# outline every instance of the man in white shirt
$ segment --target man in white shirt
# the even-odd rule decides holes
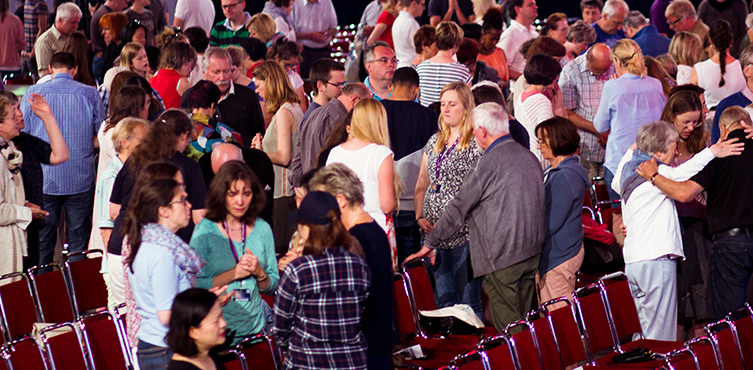
[[[415,18],[421,15],[425,8],[426,0],[401,0],[402,8],[398,16],[395,20],[392,27],[392,36],[395,49],[395,54],[399,61],[398,68],[403,67],[410,66],[417,55],[413,41],[413,37],[420,27]]]
[[[520,46],[528,40],[539,36],[531,25],[538,15],[536,1],[534,0],[509,0],[508,5],[510,14],[513,19],[509,27],[503,32],[497,45],[505,52],[509,68],[510,80],[515,81],[522,75],[525,67],[525,61],[524,57],[519,50]]]
[[[215,9],[211,0],[178,0],[176,5],[175,16],[173,24],[174,27],[180,27],[183,29],[196,26],[204,29],[208,36],[211,32],[215,15]]]
[[[293,5],[293,10],[290,16],[293,27],[296,31],[296,40],[304,46],[301,54],[302,60],[300,65],[301,77],[308,78],[308,74],[313,62],[321,58],[330,57],[329,43],[337,31],[337,16],[331,0],[296,0]]]

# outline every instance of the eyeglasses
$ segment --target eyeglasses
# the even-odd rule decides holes
[[[327,81],[325,81],[324,84],[331,85],[337,88],[337,89],[341,89],[342,87],[346,85],[347,82],[338,83],[334,83]]]
[[[234,7],[242,3],[244,1],[239,1],[241,2],[237,2],[232,4],[221,5],[222,9],[226,10]]]
[[[698,120],[696,121],[680,122],[678,123],[684,127],[700,127],[705,123],[700,120]]]
[[[671,21],[667,20],[667,22],[669,26],[674,26],[686,16],[683,15],[676,19],[677,20]]]
[[[179,200],[168,203],[168,206],[170,206],[174,204],[178,204],[179,203],[185,205],[188,201],[187,197],[183,196],[185,197],[181,197]]]
[[[399,62],[400,61],[396,58],[394,57],[391,59],[386,58],[388,57],[384,57],[382,58],[377,59],[370,61],[372,62],[376,62],[387,65],[392,64],[397,65]]]

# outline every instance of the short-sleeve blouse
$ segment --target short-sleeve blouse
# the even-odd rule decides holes
[[[424,152],[427,156],[427,172],[431,183],[423,199],[422,216],[433,225],[438,221],[448,204],[457,194],[465,178],[474,169],[479,158],[483,154],[474,138],[469,147],[464,150],[453,149],[448,155],[447,150],[452,144],[448,145],[442,152],[436,152],[434,148],[440,134],[436,133],[432,136],[424,147]],[[468,227],[467,223],[451,237],[441,243],[439,247],[443,249],[457,247],[465,243],[468,239]],[[441,161],[439,168],[436,167],[441,155],[444,157]],[[438,192],[431,190],[438,184]]]

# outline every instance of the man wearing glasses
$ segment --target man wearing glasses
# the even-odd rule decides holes
[[[337,31],[337,16],[331,0],[295,0],[293,3],[293,9],[289,17],[296,32],[297,41],[303,45],[302,55],[302,61],[300,66],[301,76],[305,79],[309,78],[309,71],[314,61],[321,58],[330,57],[329,43]]]
[[[245,26],[252,16],[244,10],[246,3],[242,0],[221,0],[221,7],[226,19],[214,25],[211,31],[210,38],[210,45],[215,46],[219,46],[240,45],[240,40],[246,38],[250,37],[249,31]]]
[[[676,0],[671,2],[665,11],[665,17],[670,28],[677,33],[682,32],[689,32],[695,34],[703,41],[708,33],[710,28],[698,17],[695,8],[691,2],[687,0]],[[702,54],[699,60],[704,60],[708,58],[706,52],[702,50]]]
[[[398,64],[398,60],[395,56],[395,52],[391,49],[387,43],[383,41],[377,41],[366,47],[363,52],[364,64],[369,76],[365,79],[364,83],[369,89],[373,95],[374,99],[379,101],[389,98],[391,94],[388,87],[390,84]]]

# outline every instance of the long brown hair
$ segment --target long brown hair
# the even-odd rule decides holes
[[[142,88],[133,86],[128,86],[122,88],[112,96],[109,107],[109,112],[104,132],[106,132],[113,128],[123,119],[129,117],[138,117],[139,114],[144,107],[147,94]]]
[[[347,251],[352,248],[351,236],[342,223],[340,219],[341,214],[339,209],[336,208],[329,210],[326,217],[332,221],[324,225],[318,225],[303,223],[302,224],[310,228],[309,236],[305,242],[302,253],[304,255],[321,255],[327,248],[343,246]]]
[[[185,133],[190,132],[193,128],[190,118],[182,111],[175,109],[169,109],[160,115],[150,127],[140,143],[134,150],[129,158],[131,174],[137,175],[144,167],[153,162],[158,161],[163,161],[169,159],[176,151],[175,147],[180,136]]]
[[[674,127],[675,120],[678,115],[695,111],[702,112],[703,108],[700,99],[699,94],[693,91],[685,90],[680,90],[669,96],[661,115],[661,120],[670,123]],[[703,126],[695,127],[688,139],[684,140],[686,144],[686,148],[690,154],[695,154],[703,150],[706,146]]]
[[[207,212],[205,217],[214,222],[219,222],[225,219],[227,213],[226,194],[230,189],[233,182],[237,180],[244,181],[252,190],[252,198],[251,203],[240,221],[253,226],[259,214],[266,204],[266,196],[258,178],[253,172],[245,163],[233,160],[229,161],[222,165],[209,186],[207,194],[206,205]]]
[[[155,223],[159,221],[159,208],[168,206],[177,193],[182,192],[182,186],[178,182],[173,179],[160,179],[144,184],[136,190],[130,201],[127,213],[124,222],[124,227],[125,231],[131,251],[126,260],[126,262],[133,273],[133,263],[141,245],[142,237],[142,227],[149,223]]]
[[[75,81],[92,86],[96,85],[89,71],[88,46],[88,40],[82,32],[74,32],[67,37],[62,51],[70,52],[74,57],[78,68],[75,76],[73,77]]]
[[[283,104],[288,103],[298,104],[300,101],[296,93],[292,86],[285,70],[278,62],[272,60],[268,60],[263,62],[253,70],[253,74],[254,78],[265,81],[265,104],[268,112],[272,114],[276,114]]]

